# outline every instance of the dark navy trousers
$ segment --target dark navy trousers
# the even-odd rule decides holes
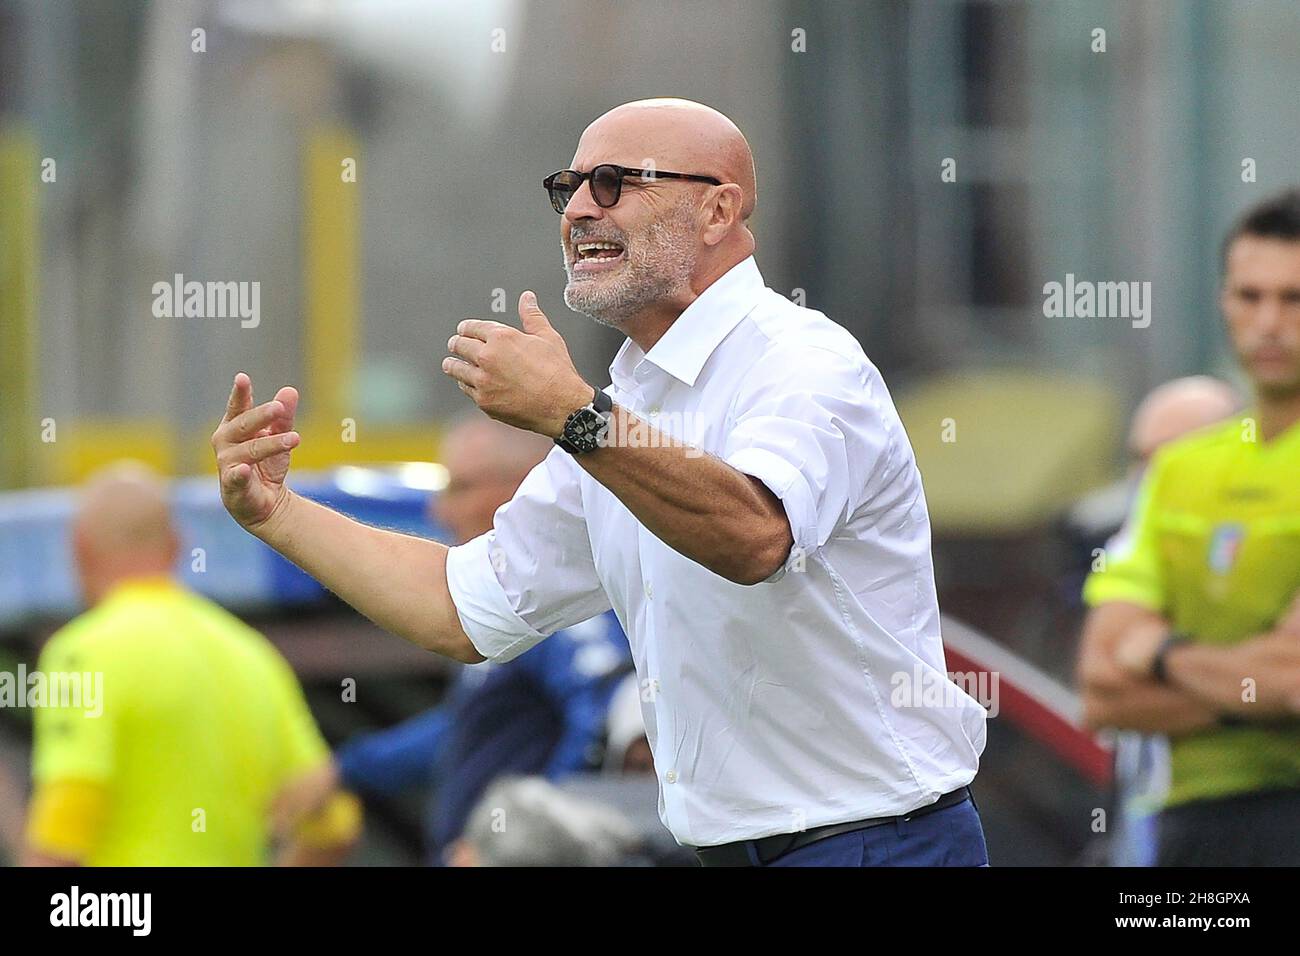
[[[989,865],[982,825],[977,808],[971,799],[961,803],[908,821],[899,821],[830,837],[790,852],[766,864],[770,866],[861,867],[888,866],[921,866],[981,867]]]

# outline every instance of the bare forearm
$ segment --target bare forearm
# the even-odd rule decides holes
[[[249,530],[379,626],[422,647],[468,663],[482,661],[461,627],[446,581],[446,547],[436,542],[370,527],[291,492],[266,522]]]
[[[695,447],[687,446],[616,405],[610,429],[615,441],[577,458],[583,468],[610,491],[653,533],[670,547],[729,580],[749,584],[764,580],[782,564],[794,543],[780,501],[758,481]]]
[[[1167,656],[1166,669],[1170,682],[1200,700],[1224,712],[1247,718],[1271,719],[1278,716],[1296,713],[1295,695],[1300,682],[1300,661],[1295,653],[1268,636],[1225,647],[1189,644],[1176,649]]]
[[[1124,678],[1120,685],[1088,689],[1084,692],[1085,722],[1091,728],[1105,727],[1176,736],[1192,733],[1215,725],[1219,716],[1214,708],[1180,690],[1132,678]]]
[[[1219,719],[1216,710],[1185,691],[1158,683],[1147,677],[1131,673],[1117,660],[1117,648],[1128,638],[1141,638],[1148,642],[1159,642],[1168,632],[1168,623],[1160,614],[1140,606],[1124,602],[1109,602],[1092,611],[1085,624],[1078,670],[1086,725],[1095,729],[1106,727],[1175,736],[1194,732],[1213,725]]]

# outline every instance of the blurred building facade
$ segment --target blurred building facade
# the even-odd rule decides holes
[[[438,423],[465,403],[437,368],[456,320],[473,315],[512,321],[518,292],[534,287],[586,375],[601,380],[620,337],[563,307],[558,223],[539,185],[544,174],[567,165],[584,125],[607,108],[638,96],[677,95],[703,100],[729,113],[750,136],[759,164],[758,259],[772,287],[822,309],[857,335],[898,393],[953,371],[1014,368],[1082,375],[1112,390],[1122,404],[1161,379],[1221,365],[1223,342],[1215,305],[1217,236],[1240,207],[1287,183],[1300,134],[1288,118],[1300,79],[1300,7],[1286,0],[1105,0],[1084,4],[1011,0],[616,2],[486,0],[470,5],[439,0],[0,0],[0,309],[5,394],[0,400],[0,481],[10,487],[72,480],[110,454],[133,453],[179,473],[199,473],[234,370],[248,370],[264,396],[288,381],[304,390],[305,463],[433,457]],[[1096,281],[1151,281],[1153,322],[1142,330],[1121,319],[1046,318],[1042,286],[1070,275]],[[260,319],[155,317],[153,287],[184,280],[260,283]],[[355,183],[341,176],[347,159],[355,160]],[[1258,182],[1242,182],[1248,159]]]

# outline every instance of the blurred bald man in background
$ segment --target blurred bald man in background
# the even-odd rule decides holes
[[[1154,388],[1143,398],[1132,416],[1126,442],[1129,458],[1129,471],[1124,477],[1083,497],[1071,510],[1066,519],[1067,534],[1078,543],[1072,553],[1090,556],[1084,565],[1090,564],[1092,549],[1102,547],[1121,527],[1131,506],[1147,464],[1161,446],[1201,428],[1223,421],[1243,407],[1241,395],[1226,382],[1208,375],[1194,375],[1171,380]],[[1087,571],[1085,566],[1076,576],[1079,587]],[[1079,589],[1072,584],[1066,589],[1075,592]]]
[[[1227,383],[1207,375],[1195,375],[1172,380],[1153,389],[1140,404],[1133,417],[1129,437],[1129,449],[1134,461],[1145,464],[1161,446],[1196,430],[1223,421],[1243,407],[1242,397]]]
[[[323,865],[339,861],[359,835],[360,811],[356,798],[337,792],[316,815],[295,815],[277,800],[291,781],[328,761],[328,751],[289,666],[264,637],[215,604],[177,584],[172,575],[181,548],[162,481],[141,466],[123,462],[95,475],[85,488],[73,526],[73,551],[84,597],[90,609],[57,632],[42,651],[39,667],[49,687],[57,681],[80,681],[103,692],[77,701],[48,699],[36,710],[33,760],[34,793],[28,814],[26,865],[257,865],[270,862],[273,845],[282,864]]]

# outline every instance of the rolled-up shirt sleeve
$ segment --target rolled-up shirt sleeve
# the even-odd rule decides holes
[[[596,573],[583,507],[577,465],[558,447],[526,477],[514,497],[496,512],[492,530],[448,552],[447,583],[463,628],[480,655],[502,663],[517,657],[557,630],[569,627],[609,610],[611,605]]]
[[[889,453],[893,442],[877,405],[871,369],[864,356],[841,355],[825,349],[802,350],[794,361],[790,355],[768,356],[753,367],[733,409],[733,424],[725,445],[724,460],[736,469],[763,482],[783,503],[794,543],[786,563],[767,580],[778,580],[791,565],[821,549],[862,503],[869,474]]]

